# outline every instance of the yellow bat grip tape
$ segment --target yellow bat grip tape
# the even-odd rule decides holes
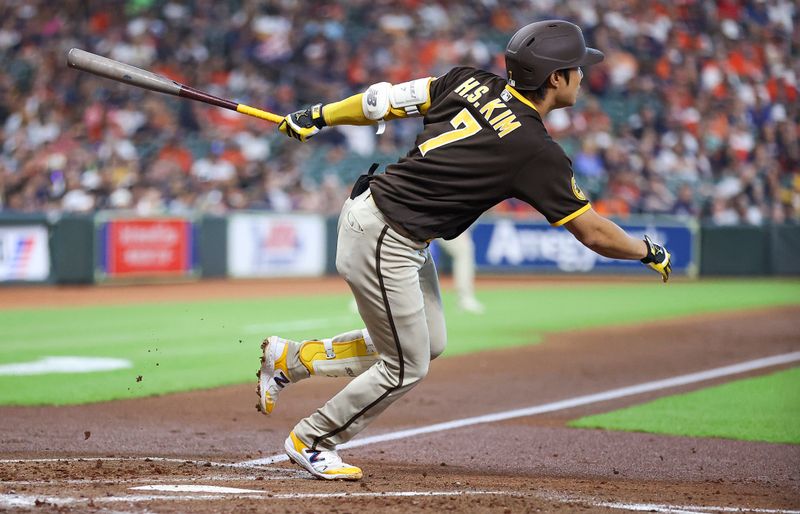
[[[279,123],[283,121],[284,117],[272,113],[248,106],[244,104],[238,104],[236,110],[240,113],[252,116],[269,121],[275,123]]]

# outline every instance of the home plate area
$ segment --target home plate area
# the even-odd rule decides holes
[[[0,464],[0,510],[48,512],[147,512],[151,511],[238,512],[268,508],[283,512],[349,512],[377,510],[385,512],[427,512],[438,511],[477,512],[572,511],[589,509],[593,512],[643,511],[648,512],[731,512],[800,513],[797,509],[773,507],[791,501],[791,494],[779,498],[758,487],[717,483],[644,483],[640,480],[579,479],[525,476],[471,471],[462,467],[440,466],[431,473],[431,465],[400,465],[372,462],[367,467],[376,470],[359,483],[325,482],[311,479],[307,473],[287,464],[272,466],[242,466],[235,463],[150,457],[134,458],[99,457],[93,458],[3,460]],[[378,455],[393,457],[394,451],[361,450],[370,462]]]

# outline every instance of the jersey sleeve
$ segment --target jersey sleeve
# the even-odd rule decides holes
[[[590,203],[578,185],[575,180],[571,162],[559,145],[552,141],[548,141],[542,149],[526,162],[524,166],[516,175],[513,187],[515,197],[528,203],[536,209],[554,226],[560,226],[572,220],[590,208]]]

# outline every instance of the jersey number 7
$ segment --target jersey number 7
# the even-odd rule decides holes
[[[428,140],[419,145],[420,152],[424,156],[430,151],[440,147],[469,137],[482,130],[480,125],[467,108],[463,108],[450,122],[454,129],[443,133]]]

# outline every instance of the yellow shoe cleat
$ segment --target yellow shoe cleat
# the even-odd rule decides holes
[[[256,406],[259,411],[266,415],[271,413],[277,401],[279,392],[291,383],[287,369],[287,355],[290,342],[277,336],[271,336],[264,340],[261,346],[263,353],[261,360],[262,365],[257,373],[258,383],[256,391],[259,397],[259,402]]]
[[[335,451],[321,450],[311,450],[291,432],[285,443],[285,450],[291,461],[304,468],[317,478],[328,480],[358,480],[362,478],[362,470],[357,467],[344,463]]]

